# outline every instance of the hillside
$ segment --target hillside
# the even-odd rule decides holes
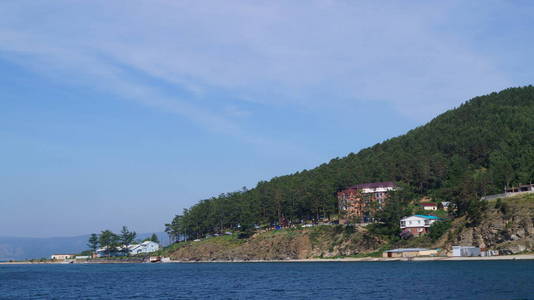
[[[450,229],[444,233],[440,239],[433,241],[430,235],[408,240],[395,239],[389,240],[361,226],[326,225],[309,228],[295,228],[258,232],[249,238],[241,239],[237,235],[212,237],[198,241],[193,241],[177,243],[163,250],[161,254],[180,261],[201,261],[224,260],[230,261],[303,259],[316,258],[381,256],[383,250],[401,247],[428,247],[444,249],[444,253],[450,252],[452,245],[474,245],[493,250],[503,250],[508,253],[534,252],[534,194],[501,200],[501,202],[491,201],[483,212],[483,220],[479,225],[470,227],[465,217],[459,218],[454,221]]]
[[[395,181],[404,184],[405,197],[415,198],[427,194],[437,201],[441,200],[452,201],[457,207],[457,216],[461,216],[476,208],[478,199],[483,195],[499,192],[506,186],[534,181],[534,86],[512,88],[472,99],[459,107],[441,114],[430,122],[403,135],[341,158],[336,158],[314,169],[274,178],[267,182],[259,182],[254,189],[229,193],[201,201],[175,218],[167,227],[167,232],[175,236],[186,235],[193,239],[207,234],[237,228],[240,224],[243,231],[256,224],[276,223],[283,217],[292,222],[330,217],[337,214],[335,192],[344,187],[358,183],[378,181]]]
[[[385,243],[377,237],[370,234],[363,228],[345,227],[341,225],[331,226],[325,226],[310,228],[299,228],[260,232],[247,239],[239,239],[237,235],[212,237],[200,241],[180,242],[164,250],[163,255],[168,256],[175,260],[184,261],[201,261],[224,260],[230,261],[241,260],[273,260],[302,259],[322,257],[352,256],[357,255],[369,255]]]

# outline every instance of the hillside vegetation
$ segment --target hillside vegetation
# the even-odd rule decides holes
[[[328,225],[317,226],[310,228],[293,228],[258,232],[248,238],[240,238],[238,234],[211,237],[201,240],[176,243],[157,254],[181,261],[215,261],[281,260],[296,259],[381,256],[383,251],[387,249],[409,247],[425,247],[442,249],[442,254],[450,253],[452,245],[473,245],[488,249],[499,250],[503,253],[518,253],[534,251],[534,193],[517,197],[488,202],[482,212],[482,220],[477,226],[471,226],[465,217],[456,218],[447,230],[438,236],[427,235],[406,240],[389,238],[362,226]]]
[[[416,198],[422,195],[429,195],[435,200],[451,201],[456,205],[455,218],[467,215],[472,227],[481,221],[482,205],[478,199],[483,195],[500,192],[506,186],[534,181],[534,86],[508,89],[470,100],[455,109],[443,113],[425,125],[412,130],[404,135],[388,140],[342,158],[336,158],[312,170],[307,170],[261,182],[253,189],[227,193],[210,199],[203,200],[186,210],[166,226],[169,234],[176,237],[185,235],[191,239],[204,236],[209,233],[220,232],[239,227],[246,232],[255,224],[270,224],[278,222],[282,217],[292,222],[330,217],[338,213],[335,194],[339,189],[359,183],[379,181],[395,181],[404,184],[404,196],[390,201],[400,201],[399,208],[407,198]]]

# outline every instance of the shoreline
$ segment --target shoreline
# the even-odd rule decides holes
[[[485,261],[508,260],[534,260],[534,254],[519,254],[521,255],[516,255],[476,257],[424,257],[402,258],[390,258],[376,257],[352,258],[348,257],[344,258],[321,258],[299,259],[275,260],[224,260],[196,261],[173,260],[164,263],[296,263],[319,262],[394,262],[403,261],[407,262],[428,261]],[[118,261],[89,261],[69,263],[67,262],[41,262],[19,261],[15,261],[11,262],[0,262],[0,265],[30,265],[34,264],[38,265],[51,264],[63,264],[67,265],[72,264],[125,264],[132,263],[137,264],[146,262]]]
[[[396,258],[371,257],[355,258],[348,257],[344,258],[320,258],[298,259],[272,260],[222,260],[200,261],[184,261],[172,260],[168,263],[278,263],[289,263],[326,262],[392,262],[403,261],[407,262],[420,261],[484,261],[507,260],[534,260],[534,254],[519,254],[516,255],[476,257],[455,257],[449,256],[427,257]]]

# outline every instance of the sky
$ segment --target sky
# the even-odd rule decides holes
[[[118,232],[123,224],[138,232],[162,231],[173,216],[202,199],[253,186],[259,181],[313,167],[402,134],[473,97],[512,87],[532,84],[534,70],[532,29],[534,25],[534,3],[527,1],[237,1],[119,0],[115,1],[41,0],[4,0],[0,2],[0,236],[44,237],[78,235],[110,229]]]

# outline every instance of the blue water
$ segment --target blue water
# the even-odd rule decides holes
[[[488,261],[450,262],[336,262],[306,263],[207,263],[173,264],[39,265],[0,265],[0,299],[7,299],[205,299],[365,299],[534,299],[534,261]]]

